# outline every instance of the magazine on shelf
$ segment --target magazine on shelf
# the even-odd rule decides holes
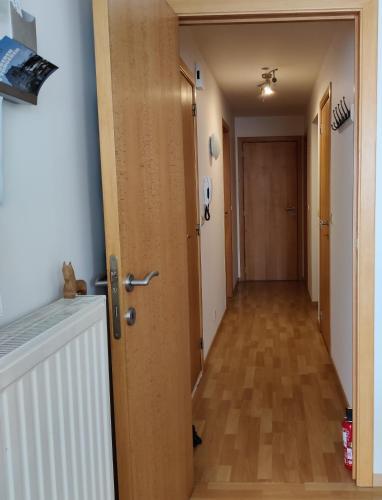
[[[19,99],[25,99],[36,103],[38,94],[43,84],[46,80],[58,67],[44,59],[31,49],[19,42],[5,35],[0,41],[0,94],[13,96]]]

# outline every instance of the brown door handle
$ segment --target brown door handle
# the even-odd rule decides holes
[[[296,207],[288,207],[284,210],[289,213],[291,212],[295,212],[297,211]]]

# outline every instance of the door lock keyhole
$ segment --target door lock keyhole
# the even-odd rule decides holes
[[[130,307],[127,312],[125,316],[127,323],[129,326],[133,326],[135,324],[136,320],[136,314],[137,316],[136,310],[134,307]]]

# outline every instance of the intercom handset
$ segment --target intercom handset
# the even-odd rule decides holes
[[[212,178],[208,176],[205,176],[203,182],[204,204],[204,219],[207,221],[211,220],[210,219],[210,206],[212,198]]]

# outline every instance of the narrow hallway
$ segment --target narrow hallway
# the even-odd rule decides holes
[[[317,326],[316,313],[301,282],[249,282],[240,284],[238,292],[229,305],[218,336],[205,367],[205,373],[194,400],[194,422],[204,442],[195,452],[195,483],[227,482],[242,483],[269,482],[300,483],[351,483],[351,474],[344,469],[342,457],[341,425],[345,404],[332,364]]]

